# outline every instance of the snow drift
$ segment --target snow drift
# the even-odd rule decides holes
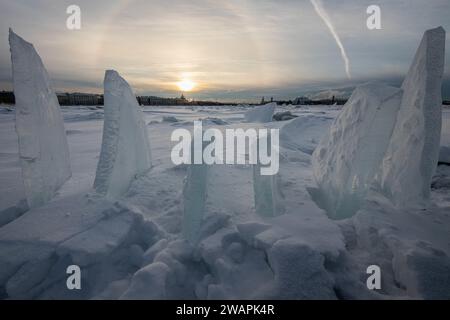
[[[298,117],[288,122],[280,128],[280,146],[292,150],[298,150],[309,155],[312,154],[321,138],[324,134],[322,126],[331,122],[332,118],[328,116],[318,116],[311,114],[307,114]]]
[[[151,167],[150,146],[147,133],[147,128],[143,119],[143,114],[129,85],[116,71],[109,70],[105,72],[104,89],[104,97],[105,101],[104,112],[104,122],[102,144],[94,185],[95,190],[99,193],[111,198],[117,197],[125,192],[128,188],[132,180],[138,175],[143,173]]]
[[[27,42],[17,35],[10,28],[9,37],[13,75],[14,92],[16,100],[16,130],[19,140],[19,151],[22,174],[26,197],[29,207],[36,207],[42,205],[50,200],[58,189],[71,175],[69,152],[64,126],[59,104],[56,96],[50,85],[50,80],[42,61],[32,44]]]

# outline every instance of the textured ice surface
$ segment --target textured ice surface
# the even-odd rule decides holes
[[[255,122],[262,123],[271,122],[276,107],[276,103],[271,103],[261,106],[257,106],[250,110],[245,113],[245,120],[248,122]]]
[[[42,205],[50,200],[58,189],[71,175],[69,152],[62,116],[57,98],[50,84],[50,80],[46,70],[39,56],[32,45],[21,38],[10,29],[9,37],[12,65],[14,90],[16,101],[16,129],[19,140],[19,154],[26,197],[29,207],[36,207]]]
[[[430,193],[430,183],[438,161],[442,118],[441,104],[442,100],[441,87],[444,64],[445,42],[445,30],[441,27],[434,29],[426,30],[407,75],[402,85],[403,96],[394,131],[384,158],[378,182],[384,194],[390,198],[395,204],[400,205],[419,203],[428,198]]]
[[[94,187],[98,193],[103,194],[110,198],[117,197],[127,191],[131,182],[136,176],[145,172],[151,167],[151,163],[150,146],[147,133],[147,128],[143,118],[143,114],[129,85],[116,71],[108,70],[105,75],[104,86],[104,95],[105,103],[104,110],[105,116],[101,151],[97,169]]]
[[[383,158],[392,133],[400,104],[402,93],[400,89],[380,84],[367,84],[356,88],[351,97],[333,123],[329,131],[324,136],[313,154],[312,162],[314,175],[319,187],[319,201],[332,218],[345,218],[354,214],[363,200],[370,186]]]

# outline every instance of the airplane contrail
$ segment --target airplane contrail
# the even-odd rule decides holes
[[[347,75],[348,78],[351,79],[350,68],[350,63],[348,58],[344,47],[336,31],[335,30],[330,18],[324,8],[321,0],[310,0],[316,12],[323,21],[330,31],[336,42],[341,52],[341,55],[344,61],[345,67],[345,71]]]

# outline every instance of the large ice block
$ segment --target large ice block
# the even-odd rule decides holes
[[[442,117],[441,105],[442,101],[441,90],[445,53],[445,32],[442,26],[425,32],[408,73],[402,85],[403,96],[396,123],[390,143],[382,163],[381,171],[377,178],[377,182],[382,192],[392,200],[398,206],[421,203],[429,197],[431,180],[438,163]]]
[[[372,183],[374,177],[378,170],[388,145],[395,123],[400,104],[402,93],[400,89],[381,84],[369,83],[356,88],[352,95],[319,144],[313,154],[312,161],[314,177],[319,187],[317,198],[322,206],[332,218],[340,219],[353,215],[359,207]]]
[[[59,104],[56,96],[50,85],[50,79],[41,59],[31,43],[27,42],[17,35],[10,28],[9,35],[13,76],[14,91],[16,102],[16,129],[18,136],[20,161],[27,202],[30,208],[40,206],[50,200],[58,189],[71,175],[69,152],[67,140]]]
[[[145,172],[151,167],[151,163],[150,144],[148,138],[146,125],[143,119],[143,114],[131,89],[127,82],[114,70],[109,70],[105,72],[104,89],[104,122],[102,144],[94,185],[95,190],[100,194],[113,198],[119,196],[128,190],[130,184],[136,176]]]

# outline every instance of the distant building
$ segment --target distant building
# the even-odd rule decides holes
[[[103,95],[96,94],[76,93],[57,93],[57,97],[60,105],[102,105],[103,103]]]
[[[138,96],[137,99],[139,104],[142,105],[191,105],[192,103],[188,100],[185,97],[183,93],[179,98],[167,98],[152,96]]]
[[[1,91],[0,94],[0,103],[9,104],[15,104],[15,97],[13,92],[7,91]]]
[[[191,106],[195,105],[199,106],[218,105],[237,105],[237,103],[211,101],[193,100],[187,100],[183,93],[180,97],[172,98],[166,98],[154,96],[141,96],[135,97],[140,105],[148,105],[169,106],[182,105]],[[56,93],[58,101],[61,106],[79,105],[94,106],[104,104],[104,98],[102,94],[76,93]],[[15,104],[15,100],[14,93],[10,91],[0,91],[0,103],[7,104]]]
[[[166,98],[154,96],[138,96],[137,99],[139,104],[142,105],[173,105],[175,104],[174,100],[176,99],[172,98]]]

